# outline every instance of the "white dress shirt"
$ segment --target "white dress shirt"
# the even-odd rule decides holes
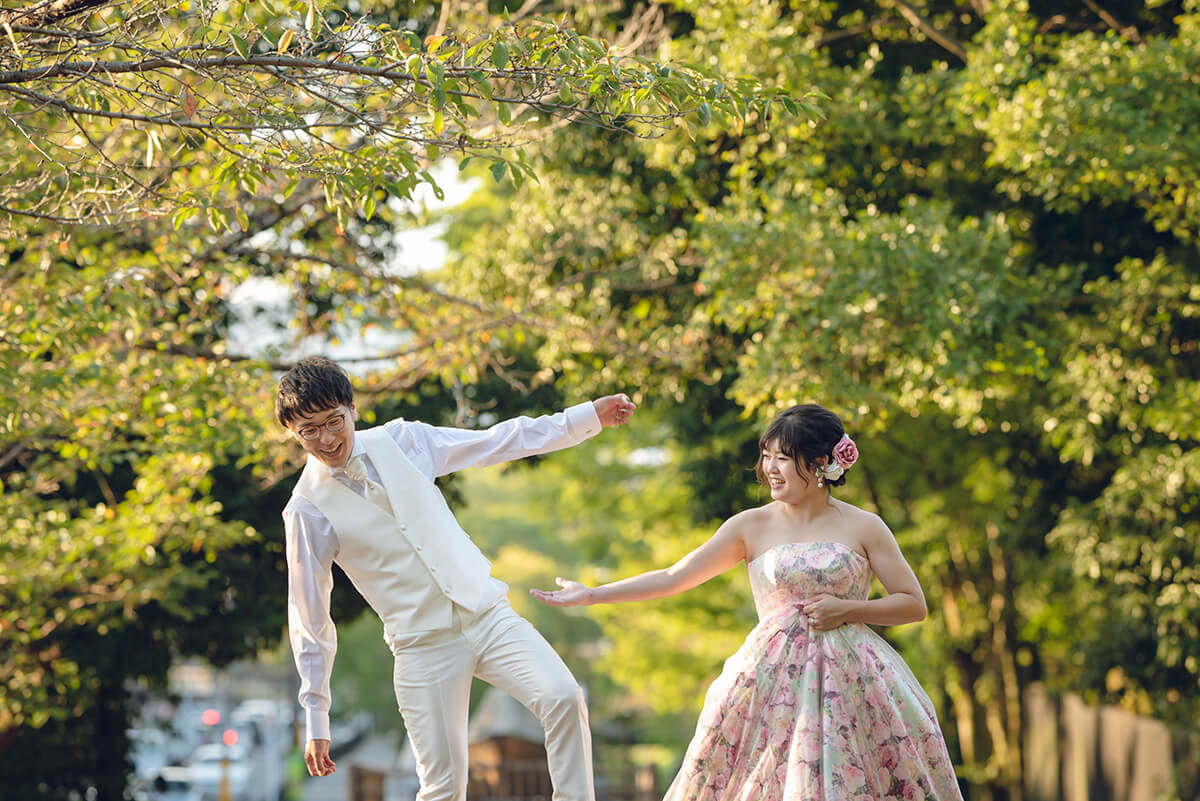
[[[295,494],[283,511],[288,569],[288,613],[289,635],[301,683],[299,701],[306,714],[307,739],[329,739],[330,675],[337,647],[336,629],[330,615],[333,562],[337,560],[339,545],[333,526],[310,500]],[[536,418],[516,417],[483,430],[464,430],[399,419],[386,423],[383,427],[415,467],[430,480],[471,466],[486,466],[569,447],[599,433],[602,426],[590,400],[556,414]],[[320,466],[334,479],[363,498],[367,484],[350,476],[347,471]],[[377,484],[382,480],[370,459],[363,456],[368,478]],[[349,461],[360,457],[366,450],[356,436]]]

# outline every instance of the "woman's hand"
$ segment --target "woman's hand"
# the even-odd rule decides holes
[[[827,631],[838,627],[849,621],[847,617],[853,606],[852,602],[829,594],[822,594],[802,601],[800,605],[811,626],[819,631]]]
[[[592,604],[591,589],[579,582],[564,579],[556,577],[556,584],[563,589],[555,591],[546,591],[531,589],[530,592],[533,597],[549,605],[562,607],[571,606],[588,605]]]

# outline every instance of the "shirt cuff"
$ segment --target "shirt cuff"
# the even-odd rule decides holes
[[[602,426],[592,401],[589,400],[565,409],[568,432],[576,441],[582,441],[600,433]]]
[[[330,728],[329,715],[328,711],[315,709],[305,709],[307,739],[321,739],[330,740]]]

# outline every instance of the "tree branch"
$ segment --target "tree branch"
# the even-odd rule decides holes
[[[1098,16],[1112,29],[1118,33],[1128,41],[1135,43],[1140,43],[1141,39],[1135,27],[1131,26],[1123,26],[1107,11],[1099,6],[1092,0],[1084,0],[1085,5]]]
[[[898,11],[910,24],[944,49],[956,56],[965,63],[967,59],[967,53],[963,44],[950,34],[940,31],[926,18],[919,13],[914,7],[904,0],[892,0]]]
[[[70,217],[11,207],[6,205],[0,204],[0,212],[53,222],[67,224],[81,224],[89,222],[93,219],[89,216]]]
[[[448,20],[450,9],[452,5],[452,0],[442,0],[442,4],[438,20],[431,35],[434,36],[441,36],[445,31]]]
[[[194,71],[237,67],[260,68],[275,77],[279,74],[273,68],[305,68],[379,79],[396,83],[410,83],[432,89],[430,82],[389,66],[371,67],[325,59],[266,54],[245,57],[225,55],[188,61],[172,58],[153,57],[137,61],[115,62],[64,62],[49,66],[0,72],[0,89],[15,92],[25,92],[44,103],[83,114],[200,129],[233,131],[258,129],[264,126],[244,125],[222,125],[191,123],[181,119],[88,110],[27,89],[6,86],[51,78],[71,76],[88,77],[97,72],[112,74],[146,73],[164,69],[182,69]],[[611,115],[566,103],[548,101],[540,97],[513,97],[496,94],[487,99],[477,92],[450,90],[447,95],[514,105],[525,105],[548,114],[564,114],[586,119],[599,126],[610,127],[603,120]],[[467,76],[472,72],[482,72],[498,80],[529,80],[536,70],[527,75],[521,70],[476,68],[446,68],[445,75],[449,77]],[[675,113],[648,114],[623,111],[620,117],[648,124],[664,124],[679,113],[686,113],[695,109],[681,109]],[[282,127],[295,130],[316,127],[295,125]]]
[[[0,13],[0,28],[21,26],[40,27],[55,23],[109,4],[112,0],[41,0],[21,9],[6,10]],[[12,46],[7,41],[1,40],[6,48]]]
[[[25,441],[13,443],[0,457],[0,469],[4,468],[26,450],[28,446]]]
[[[133,345],[134,350],[153,353],[163,353],[174,356],[208,359],[219,362],[256,362],[265,364],[273,370],[284,372],[295,365],[291,362],[281,362],[269,360],[258,357],[225,352],[205,347],[149,341],[143,341]]]

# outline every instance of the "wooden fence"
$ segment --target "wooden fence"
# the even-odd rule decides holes
[[[545,760],[507,760],[500,765],[472,771],[468,779],[467,801],[551,801],[552,788]],[[597,801],[661,801],[653,766],[633,767],[619,782],[600,784],[597,789]],[[350,784],[349,801],[384,801],[386,773],[352,764],[349,768]]]
[[[1025,801],[1200,801],[1200,730],[1173,730],[1162,723],[1112,706],[1088,707],[1078,695],[1050,696],[1040,684],[1027,687],[1024,695],[1026,724],[1024,741]]]

